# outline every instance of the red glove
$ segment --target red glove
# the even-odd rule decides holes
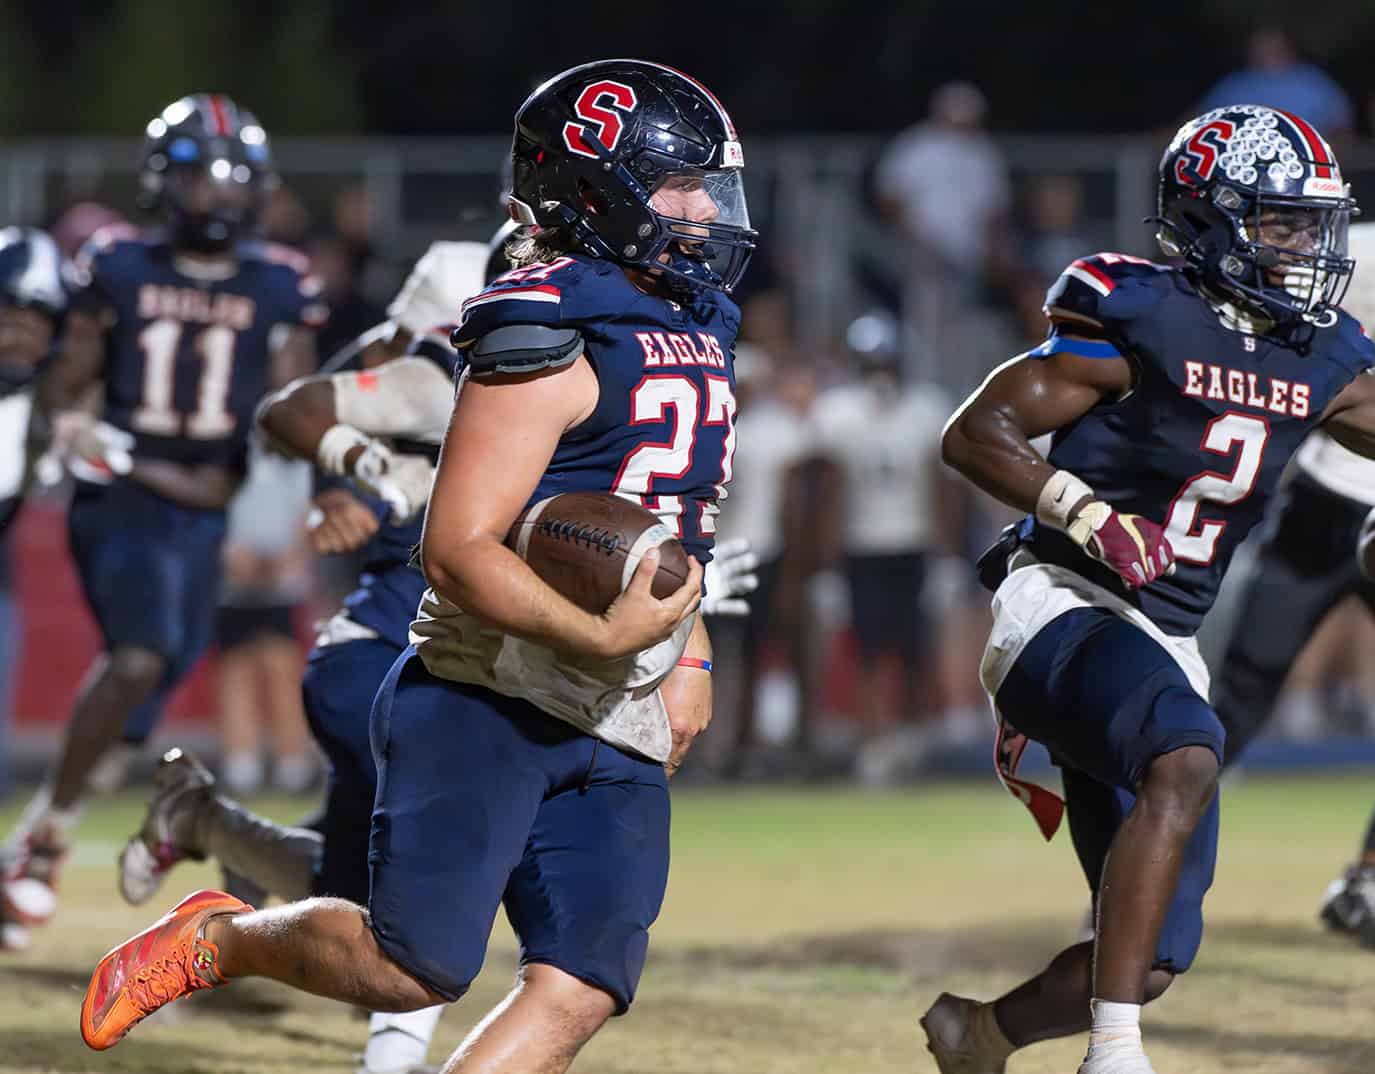
[[[1174,570],[1174,553],[1162,527],[1138,515],[1118,513],[1103,501],[1092,501],[1081,510],[1069,527],[1068,534],[1093,558],[1105,564],[1117,573],[1129,590],[1136,590],[1165,575],[1172,574]]]

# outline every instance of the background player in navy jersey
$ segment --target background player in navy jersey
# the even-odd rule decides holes
[[[1244,757],[1245,749],[1272,717],[1290,668],[1327,613],[1348,596],[1356,595],[1375,612],[1375,587],[1352,552],[1361,524],[1375,504],[1375,462],[1354,453],[1320,430],[1306,440],[1294,459],[1294,471],[1266,520],[1265,537],[1238,600],[1234,626],[1220,665],[1212,702],[1226,732],[1224,767]],[[1335,930],[1361,934],[1375,947],[1375,818],[1371,816],[1359,856],[1328,889],[1320,910],[1322,919]],[[1358,267],[1341,307],[1366,325],[1375,324],[1375,223],[1352,226],[1348,245]]]
[[[1081,1074],[1151,1074],[1139,1029],[1140,1007],[1190,966],[1202,937],[1202,898],[1212,879],[1218,824],[1216,785],[1225,735],[1208,699],[1208,675],[1192,636],[1211,603],[1236,546],[1260,517],[1285,465],[1305,435],[1319,425],[1353,450],[1375,455],[1375,378],[1359,375],[1375,365],[1375,350],[1354,320],[1336,308],[1353,267],[1346,250],[1346,227],[1354,205],[1326,142],[1301,118],[1252,105],[1208,112],[1180,129],[1161,160],[1159,241],[1166,253],[1184,259],[1182,271],[1110,254],[1071,264],[1047,296],[1051,336],[1041,347],[1000,367],[951,419],[944,438],[945,457],[980,487],[1030,514],[983,562],[996,588],[994,624],[980,673],[1003,722],[999,764],[1010,787],[1032,806],[1048,836],[1058,823],[1057,802],[1014,776],[1023,736],[1043,742],[1062,768],[1072,838],[1097,904],[1097,939],[1063,950],[1043,972],[989,1005],[943,994],[923,1018],[931,1049],[945,1074],[1001,1072],[1008,1053],[1034,1041],[1092,1029]],[[1048,461],[1029,445],[1032,436],[1054,433]]]
[[[247,240],[259,201],[272,178],[266,135],[255,119],[222,95],[195,95],[174,102],[148,124],[140,183],[149,207],[162,215],[164,228],[144,236],[123,230],[100,232],[83,253],[61,352],[40,393],[49,411],[72,406],[97,383],[104,389],[102,428],[109,450],[80,452],[68,534],[84,592],[105,643],[74,704],[56,769],[27,808],[10,840],[11,858],[1,890],[9,912],[32,923],[44,922],[55,907],[56,872],[91,769],[120,734],[146,737],[163,697],[191,667],[208,639],[217,593],[226,505],[243,477],[254,406],[267,390],[314,368],[313,327],[324,314],[300,256]],[[75,439],[90,439],[95,420],[77,418]]]
[[[522,974],[514,993],[459,1047],[446,1070],[562,1071],[606,1018],[630,1004],[667,878],[668,811],[665,778],[710,715],[709,648],[694,611],[733,447],[732,349],[739,312],[725,294],[740,278],[753,245],[739,180],[742,154],[726,112],[702,86],[678,72],[637,61],[609,61],[567,71],[538,89],[517,114],[514,191],[526,223],[540,228],[512,249],[524,264],[467,304],[456,338],[471,371],[446,439],[425,528],[423,558],[431,588],[412,630],[416,645],[392,666],[374,708],[372,735],[379,771],[369,911],[340,900],[315,900],[257,914],[229,897],[209,892],[190,897],[143,938],[113,951],[97,969],[83,1014],[83,1035],[93,1047],[109,1047],[148,1011],[179,995],[242,974],[261,974],[367,1006],[402,1009],[460,997],[478,972],[496,908],[502,901],[522,943]],[[646,555],[625,593],[601,616],[585,613],[553,592],[502,542],[511,522],[533,500],[566,490],[610,491],[643,497],[696,556],[686,585],[662,602],[648,593],[656,556]],[[153,973],[172,988],[149,990],[136,984]]]

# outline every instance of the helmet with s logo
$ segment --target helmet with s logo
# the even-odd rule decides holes
[[[742,181],[743,155],[733,123],[720,102],[700,82],[672,68],[641,60],[622,59],[593,62],[563,72],[538,87],[517,112],[512,154],[513,182],[510,205],[521,223],[566,230],[576,247],[588,254],[665,277],[677,285],[731,291],[741,279],[755,245],[757,233],[750,228]],[[706,211],[692,218],[662,211],[650,202],[664,203],[663,190],[690,190],[693,196],[711,199]]]
[[[1347,255],[1347,228],[1356,206],[1329,145],[1313,127],[1297,115],[1258,105],[1236,105],[1215,109],[1183,125],[1160,159],[1157,240],[1166,254],[1183,258],[1201,277],[1207,289],[1279,323],[1329,324],[1349,282],[1355,264]]]

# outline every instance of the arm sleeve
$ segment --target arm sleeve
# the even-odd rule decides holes
[[[335,393],[335,410],[338,421],[374,436],[400,435],[438,442],[443,436],[452,412],[454,392],[453,382],[434,362],[422,357],[401,357],[368,371],[335,374],[331,378]]]

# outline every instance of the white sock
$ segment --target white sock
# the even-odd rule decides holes
[[[1140,1025],[1141,1005],[1100,1000],[1095,998],[1090,1001],[1092,1019],[1088,1052],[1079,1074],[1155,1074],[1142,1048]]]
[[[22,813],[12,832],[9,842],[11,849],[19,847],[30,833],[52,824],[62,835],[66,835],[80,820],[84,810],[83,806],[79,804],[63,809],[55,809],[52,802],[52,784],[44,782],[36,791]]]
[[[261,788],[265,775],[265,767],[261,758],[255,753],[227,753],[222,760],[220,777],[223,784],[232,795],[241,796],[257,793]]]
[[[368,1041],[364,1053],[360,1074],[400,1074],[424,1062],[432,1038],[445,1005],[437,1005],[415,1011],[397,1014],[375,1012],[370,1016]]]

